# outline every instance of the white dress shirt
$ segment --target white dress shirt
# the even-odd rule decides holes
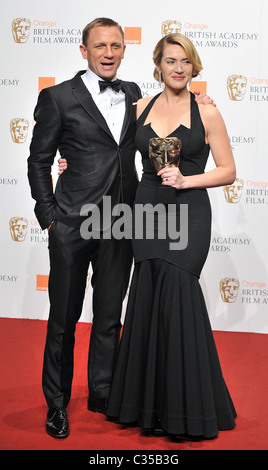
[[[99,110],[102,114],[105,119],[108,126],[116,142],[119,144],[122,127],[125,114],[125,94],[121,90],[118,92],[114,91],[113,89],[108,87],[102,92],[100,92],[99,84],[98,82],[102,79],[89,69],[87,69],[86,74],[80,75],[85,85],[91,94],[94,101]]]

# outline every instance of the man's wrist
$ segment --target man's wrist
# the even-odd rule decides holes
[[[48,230],[49,231],[54,222],[54,219],[49,225],[47,228]]]

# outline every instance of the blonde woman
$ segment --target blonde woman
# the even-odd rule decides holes
[[[198,105],[188,89],[188,84],[202,69],[201,61],[191,41],[181,34],[171,34],[161,39],[154,50],[155,76],[165,84],[164,90],[156,96],[139,100],[137,104],[137,121],[136,146],[142,155],[143,175],[137,191],[134,209],[139,205],[151,205],[151,216],[158,204],[167,211],[172,207],[179,232],[177,239],[159,232],[159,224],[155,222],[153,237],[137,237],[133,239],[135,265],[121,342],[113,377],[107,415],[124,424],[135,422],[142,427],[163,433],[213,439],[222,430],[232,429],[235,425],[236,413],[223,377],[203,296],[199,282],[199,278],[209,250],[211,230],[211,208],[206,188],[232,184],[237,173],[224,122],[218,109],[211,105]],[[166,166],[156,172],[150,159],[152,145],[174,143],[174,137],[181,146],[179,166]],[[210,151],[216,164],[213,170],[205,172],[205,168]],[[186,243],[180,245],[181,235],[187,225]],[[183,217],[182,210],[187,208],[187,216]],[[140,218],[135,218],[136,225],[140,223]],[[171,248],[175,242],[176,250]]]

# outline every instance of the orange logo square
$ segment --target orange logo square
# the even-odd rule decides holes
[[[39,77],[38,84],[38,93],[43,89],[48,87],[56,85],[55,84],[55,77]]]
[[[49,276],[47,275],[36,275],[36,290],[39,291],[47,291],[48,289],[48,280]]]
[[[125,40],[125,44],[141,44],[141,34],[142,28],[140,27],[125,27],[124,30]]]
[[[207,82],[205,81],[192,81],[189,88],[192,93],[194,93],[196,91],[200,91],[200,93],[206,93],[207,91]]]

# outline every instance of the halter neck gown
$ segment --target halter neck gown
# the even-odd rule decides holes
[[[159,95],[155,95],[137,121],[136,145],[142,156],[143,174],[136,195],[134,210],[137,205],[151,204],[152,209],[162,201],[166,209],[170,203],[175,210],[178,225],[182,223],[181,205],[188,205],[188,245],[183,249],[170,250],[170,243],[177,241],[172,238],[157,236],[158,223],[155,224],[155,238],[133,238],[133,248],[135,265],[131,285],[121,341],[113,377],[107,415],[124,424],[136,422],[141,427],[149,429],[161,426],[167,433],[211,438],[216,436],[219,430],[232,429],[235,425],[236,412],[224,380],[203,295],[199,282],[200,274],[208,254],[211,231],[211,207],[206,189],[177,190],[171,187],[164,187],[149,158],[149,140],[158,137],[150,124],[144,125],[146,118]],[[191,93],[191,128],[181,125],[168,136],[180,138],[182,146],[179,168],[183,175],[200,174],[204,172],[210,149],[205,142],[205,132],[195,97]]]

